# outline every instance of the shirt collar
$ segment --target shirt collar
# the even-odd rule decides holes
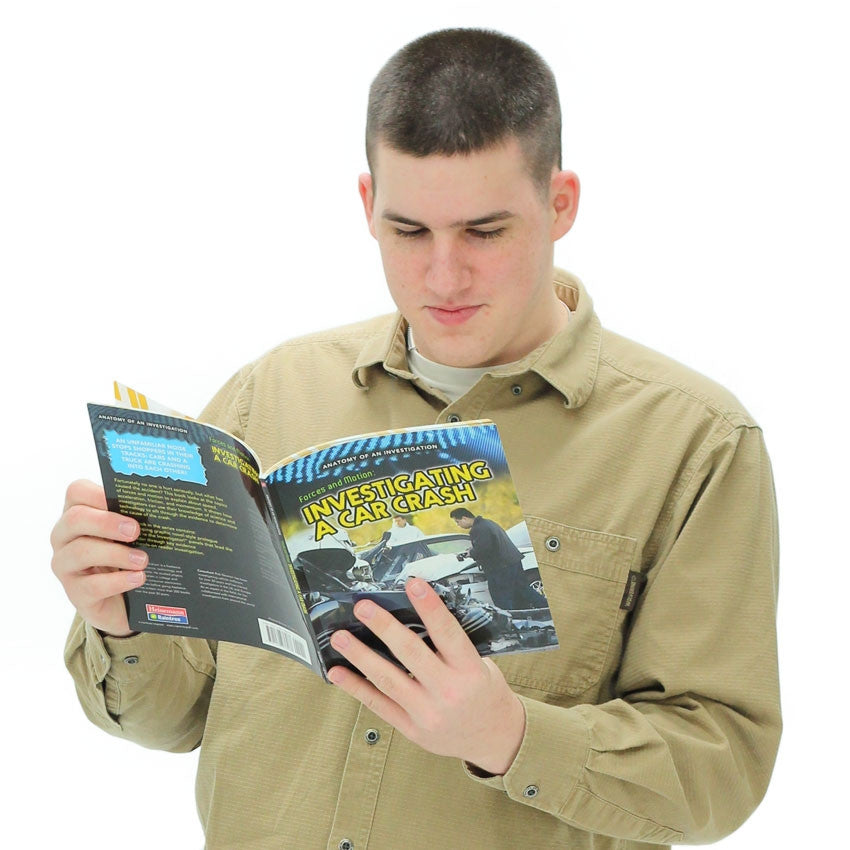
[[[564,329],[515,364],[512,370],[499,374],[515,376],[531,371],[537,373],[562,395],[568,407],[579,407],[586,402],[592,391],[596,379],[601,343],[601,325],[594,311],[590,297],[578,278],[560,269],[555,269],[554,284],[558,297],[567,304],[572,314]],[[414,379],[407,362],[406,321],[398,312],[389,323],[385,335],[377,334],[369,338],[361,350],[353,370],[352,379],[358,387],[367,388],[374,379],[374,369],[380,365],[386,372],[408,380]]]

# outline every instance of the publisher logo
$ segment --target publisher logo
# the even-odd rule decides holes
[[[155,622],[170,623],[188,625],[187,609],[183,608],[150,604],[145,605],[148,620]]]

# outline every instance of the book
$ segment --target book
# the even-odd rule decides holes
[[[430,581],[482,656],[557,647],[557,638],[535,555],[495,424],[489,420],[423,426],[348,437],[302,450],[265,470],[249,446],[224,430],[183,416],[116,382],[115,395],[121,406],[90,404],[88,409],[109,509],[136,518],[142,530],[134,545],[149,553],[145,584],[125,594],[129,625],[135,631],[216,639],[271,650],[303,663],[325,678],[331,666],[349,663],[329,645],[333,631],[344,627],[396,664],[389,650],[354,617],[353,608],[359,599],[372,599],[428,642],[427,631],[403,591],[407,579],[414,576]],[[487,523],[521,557],[521,574],[513,563],[512,588],[500,585],[502,569],[471,549],[469,534],[450,515],[457,507],[487,518]]]

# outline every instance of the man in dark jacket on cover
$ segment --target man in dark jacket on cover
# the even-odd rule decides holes
[[[542,596],[530,587],[524,573],[522,562],[522,554],[497,522],[473,514],[466,508],[456,508],[450,515],[460,528],[469,531],[471,546],[467,556],[474,558],[481,565],[488,583],[490,593],[495,604],[501,608],[511,610],[543,607],[546,603]]]

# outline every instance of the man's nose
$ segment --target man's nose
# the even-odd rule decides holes
[[[434,294],[451,302],[461,296],[471,283],[471,272],[464,255],[463,248],[452,238],[441,239],[437,238],[433,240],[432,250],[426,276],[426,283],[428,287]]]

